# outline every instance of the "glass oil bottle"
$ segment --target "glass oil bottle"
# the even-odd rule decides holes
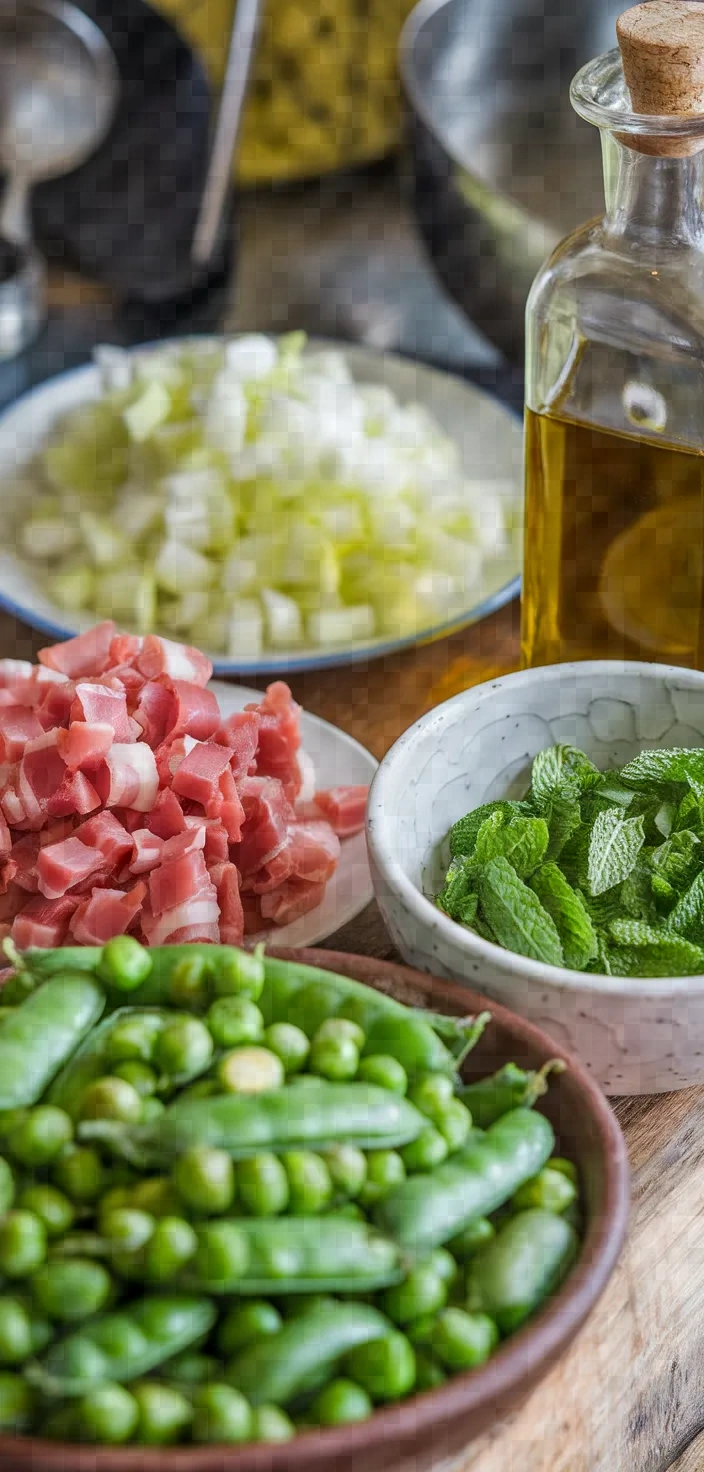
[[[704,5],[696,0],[650,0],[622,14],[616,27],[620,48],[586,65],[571,84],[574,109],[602,131],[606,216],[575,231],[558,246],[535,280],[527,306],[526,462],[526,523],[521,656],[525,666],[598,657],[655,660],[704,669]]]

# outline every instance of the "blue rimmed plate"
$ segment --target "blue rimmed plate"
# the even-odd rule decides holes
[[[386,385],[401,402],[416,401],[427,407],[460,449],[465,474],[502,497],[515,525],[519,522],[522,497],[522,430],[517,416],[495,399],[462,379],[419,363],[364,348],[328,343],[344,352],[356,380]],[[469,606],[446,620],[404,637],[385,637],[324,649],[308,646],[291,652],[265,651],[251,658],[228,659],[212,653],[215,674],[272,676],[359,662],[442,638],[493,613],[516,596],[520,587],[520,539],[515,533],[506,552],[484,562]],[[17,478],[19,470],[46,442],[56,421],[68,411],[101,396],[98,369],[90,365],[64,373],[29,391],[0,417],[0,475],[7,528],[11,528],[21,495],[28,493]],[[37,581],[31,565],[21,559],[9,545],[0,550],[0,606],[53,639],[68,637],[96,621],[84,615],[68,623],[66,613],[48,597]],[[313,350],[323,344],[312,341]]]

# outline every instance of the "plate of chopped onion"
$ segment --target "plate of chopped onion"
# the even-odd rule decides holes
[[[298,333],[275,339],[260,335],[172,340],[136,349],[100,348],[93,364],[61,375],[26,394],[0,417],[0,458],[7,532],[0,558],[0,605],[53,637],[67,637],[109,617],[138,634],[153,632],[204,649],[218,674],[274,674],[361,660],[444,635],[486,616],[518,593],[523,435],[517,418],[497,401],[456,377],[388,354],[322,342],[309,343]]]
[[[158,637],[122,634],[107,620],[80,635],[40,651],[38,665],[15,659],[0,660],[0,936],[20,948],[102,944],[119,934],[132,933],[151,946],[194,941],[233,944],[276,937],[277,943],[300,945],[325,938],[359,912],[373,896],[363,834],[368,784],[377,766],[372,756],[349,736],[299,708],[284,681],[272,682],[265,692],[210,681],[211,662],[200,650]]]

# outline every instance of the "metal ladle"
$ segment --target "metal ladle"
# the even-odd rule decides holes
[[[38,182],[68,173],[85,160],[105,137],[113,118],[119,90],[119,75],[112,51],[100,28],[69,0],[0,0],[0,169],[6,176],[5,194],[0,209],[0,237],[11,244],[24,260],[24,275],[34,260],[34,302],[22,301],[26,322],[19,346],[25,346],[44,316],[42,273],[33,251],[30,209],[31,188]],[[0,311],[0,357],[20,349],[4,343]]]

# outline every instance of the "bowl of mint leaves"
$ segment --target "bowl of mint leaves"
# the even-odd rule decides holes
[[[609,1094],[659,1092],[704,1082],[704,674],[649,664],[599,661],[529,670],[465,691],[417,722],[388,753],[372,786],[368,817],[368,844],[377,898],[389,929],[405,959],[416,966],[465,981],[534,1021],[581,1057]]]

